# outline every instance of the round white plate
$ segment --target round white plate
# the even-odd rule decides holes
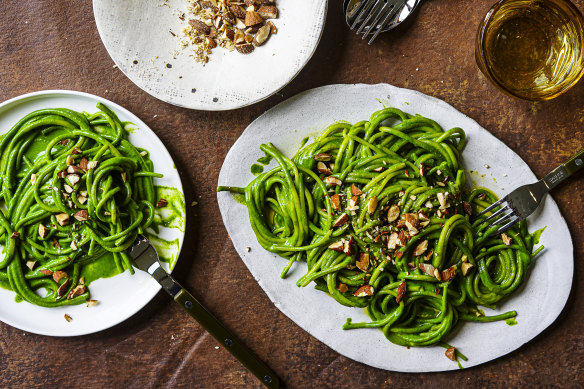
[[[250,166],[263,154],[259,149],[260,143],[271,142],[289,157],[294,155],[304,137],[318,134],[328,125],[339,120],[346,120],[353,123],[368,119],[372,113],[386,105],[396,107],[412,114],[417,113],[435,120],[446,129],[460,126],[466,131],[468,143],[462,155],[465,169],[479,172],[467,175],[476,184],[488,187],[502,195],[520,185],[533,182],[537,179],[523,160],[510,149],[474,121],[444,102],[417,92],[384,84],[374,85],[332,85],[310,90],[294,97],[267,111],[247,128],[228,153],[219,176],[219,185],[246,186],[254,177],[250,172]],[[408,348],[391,344],[378,329],[341,330],[346,318],[353,318],[353,322],[370,321],[363,309],[343,307],[323,292],[313,289],[312,284],[304,288],[297,287],[294,282],[307,271],[305,263],[293,265],[290,277],[283,280],[278,277],[287,261],[265,250],[258,244],[250,225],[246,208],[235,201],[228,192],[218,193],[219,205],[225,225],[237,251],[255,278],[274,304],[286,315],[316,338],[347,357],[378,368],[407,372],[423,372],[453,370],[459,367],[445,357],[443,347]],[[539,334],[557,318],[565,304],[571,288],[573,272],[573,248],[568,228],[553,199],[548,196],[540,211],[529,219],[530,232],[547,226],[540,242],[547,248],[533,262],[524,285],[494,311],[484,308],[487,315],[514,310],[518,311],[517,326],[508,326],[505,322],[483,323],[464,323],[447,340],[468,357],[468,362],[462,362],[464,367],[474,366],[504,355],[518,348]]]
[[[93,281],[90,286],[91,298],[99,301],[96,306],[89,307],[82,305],[53,308],[44,308],[24,302],[15,303],[15,293],[0,288],[0,321],[28,332],[53,336],[72,336],[88,334],[103,330],[122,322],[143,308],[160,290],[159,284],[146,273],[136,269],[135,275],[130,275],[128,271],[114,277]],[[102,102],[115,112],[121,121],[128,121],[135,124],[135,131],[128,137],[132,144],[149,150],[155,171],[164,175],[162,179],[155,179],[155,184],[175,188],[183,192],[181,181],[172,159],[162,142],[148,126],[136,116],[121,106],[103,98],[82,92],[59,90],[49,90],[22,95],[0,104],[0,134],[8,131],[17,121],[30,112],[44,108],[69,108],[80,112],[84,111],[92,113],[98,111],[96,107],[97,102]],[[159,237],[168,240],[179,239],[179,248],[172,255],[177,259],[184,239],[184,225],[181,229],[161,228]],[[64,318],[65,313],[74,319],[68,323]]]
[[[95,20],[103,43],[117,66],[140,88],[155,97],[169,103],[188,108],[213,111],[234,109],[252,104],[268,97],[287,85],[300,71],[312,56],[321,37],[327,8],[327,0],[278,0],[279,17],[273,21],[279,30],[266,43],[247,56],[219,48],[214,49],[207,64],[196,63],[190,55],[191,48],[179,49],[179,42],[183,23],[178,17],[178,13],[186,11],[188,0],[124,0],[94,0],[93,5]]]

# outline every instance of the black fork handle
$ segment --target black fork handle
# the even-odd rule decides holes
[[[542,180],[546,186],[549,191],[571,176],[580,170],[584,167],[584,148],[574,155],[563,164],[553,170],[545,176]]]

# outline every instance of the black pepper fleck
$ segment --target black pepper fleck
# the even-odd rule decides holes
[[[213,102],[218,102],[218,98],[216,96],[214,99],[213,97]]]
[[[197,92],[196,91],[196,88],[194,88],[190,91],[193,93]]]
[[[172,68],[172,64],[166,64],[167,69],[168,68]]]
[[[138,64],[138,62],[139,61],[135,60],[134,59],[133,64]]]

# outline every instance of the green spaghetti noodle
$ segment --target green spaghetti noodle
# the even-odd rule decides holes
[[[49,307],[84,303],[89,297],[89,292],[80,274],[82,267],[110,252],[119,272],[133,271],[129,256],[124,252],[141,232],[153,224],[156,197],[152,178],[162,176],[153,172],[153,165],[146,150],[137,148],[129,142],[125,126],[110,109],[98,102],[99,112],[92,114],[75,112],[69,109],[43,109],[28,114],[15,124],[0,140],[0,194],[6,207],[0,214],[0,244],[5,248],[0,262],[0,281],[28,303]],[[36,293],[44,288],[45,294]]]
[[[263,248],[288,259],[281,276],[285,276],[295,262],[302,260],[308,264],[307,273],[298,280],[297,286],[306,286],[311,283],[345,306],[365,308],[372,321],[367,323],[354,323],[348,318],[343,329],[378,327],[391,342],[405,346],[445,345],[444,338],[462,321],[485,322],[516,317],[515,310],[496,316],[485,316],[477,306],[491,307],[517,289],[523,280],[532,258],[541,248],[533,252],[538,236],[529,234],[525,222],[520,223],[503,235],[494,233],[498,227],[490,227],[474,216],[497,199],[488,189],[478,188],[469,193],[464,192],[465,174],[460,164],[460,155],[465,143],[465,132],[458,127],[445,131],[431,119],[410,115],[394,108],[385,108],[373,114],[369,120],[354,124],[336,123],[327,128],[314,142],[302,148],[292,159],[288,159],[271,144],[260,145],[261,150],[277,161],[278,166],[260,175],[245,188],[219,187],[218,191],[244,192],[252,229]]]

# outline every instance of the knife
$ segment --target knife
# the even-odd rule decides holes
[[[240,342],[187,291],[162,268],[157,252],[148,239],[143,235],[139,234],[134,242],[127,252],[134,261],[137,268],[150,274],[175,301],[193,318],[249,370],[268,388],[279,388],[280,384],[278,378],[273,371],[254,355]]]

